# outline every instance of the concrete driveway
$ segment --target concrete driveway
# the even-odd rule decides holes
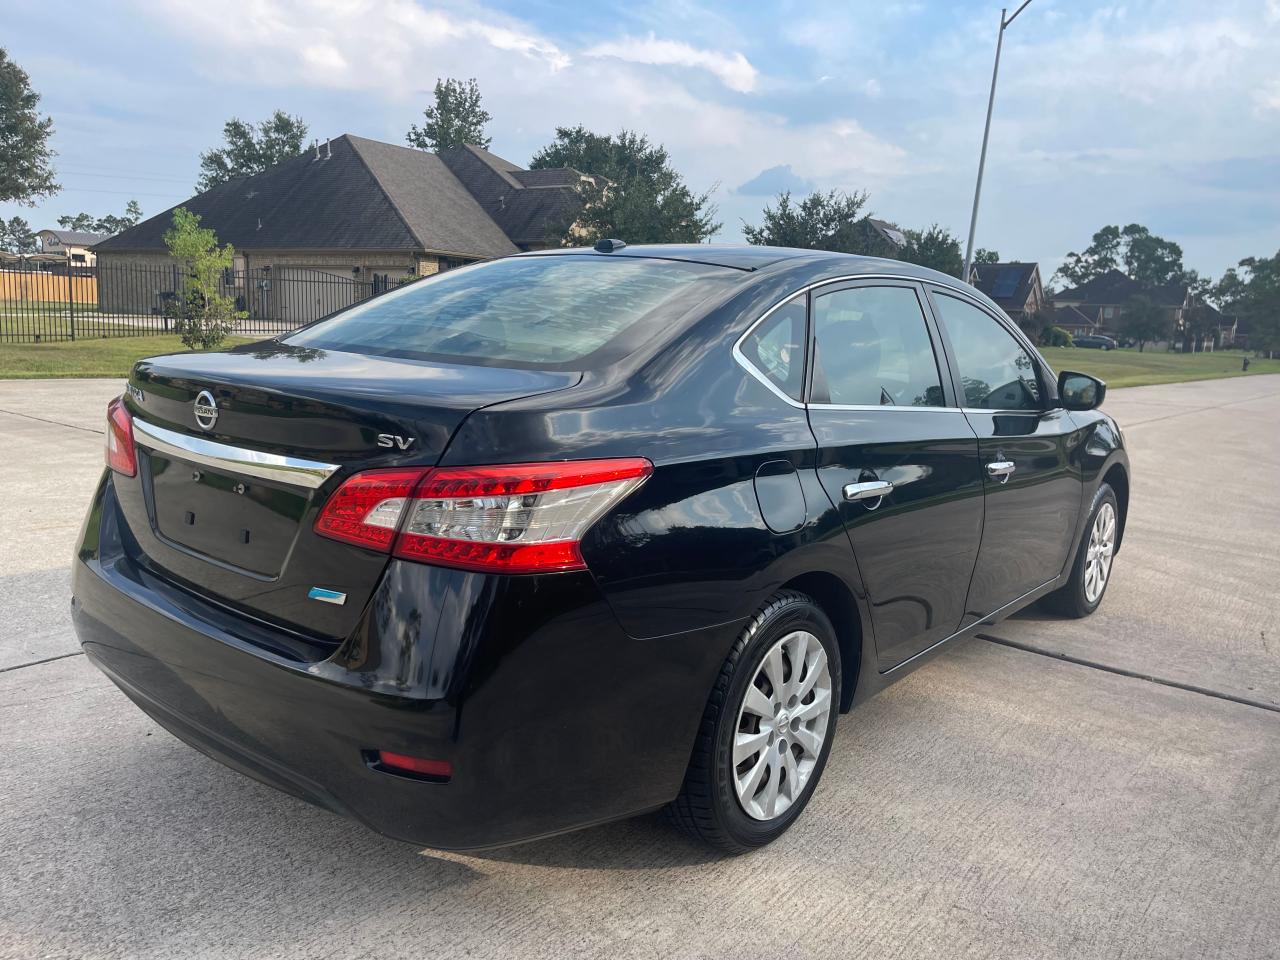
[[[6,613],[0,625],[0,957],[889,957],[1265,958],[1280,948],[1280,376],[1116,390],[1106,404],[1124,426],[1136,474],[1129,528],[1104,608],[1088,621],[1064,622],[1031,610],[956,648],[843,719],[827,773],[802,821],[774,847],[734,860],[710,855],[650,817],[474,857],[415,850],[244,779],[181,744],[147,719],[79,655],[67,618],[69,555],[101,461],[101,413],[119,382],[0,382],[0,588]]]

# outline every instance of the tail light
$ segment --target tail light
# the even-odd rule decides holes
[[[637,458],[404,471],[368,471],[349,478],[324,506],[315,526],[319,534],[391,552],[399,558],[443,566],[500,573],[532,573],[585,569],[579,542],[593,523],[652,474],[652,463]]]
[[[137,458],[131,416],[125,407],[122,397],[118,397],[108,405],[105,456],[106,463],[112,470],[129,477],[135,476],[137,471]]]

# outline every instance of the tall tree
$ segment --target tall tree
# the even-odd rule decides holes
[[[1131,278],[1148,287],[1156,287],[1186,280],[1181,247],[1177,244],[1153,234],[1142,224],[1130,224],[1122,228],[1114,225],[1105,226],[1094,234],[1090,246],[1082,252],[1070,252],[1053,278],[1073,288],[1115,269],[1120,269]]]
[[[930,268],[959,278],[963,271],[963,259],[959,239],[947,229],[935,223],[925,230],[906,230],[907,245],[897,254],[896,258]]]
[[[615,238],[634,243],[699,243],[720,229],[721,224],[715,220],[716,209],[710,200],[710,191],[696,195],[672,166],[666,148],[639,134],[625,129],[615,136],[595,134],[581,126],[556,129],[556,139],[533,156],[529,166],[535,169],[569,167],[594,176],[578,188],[584,204],[569,221],[556,225],[554,239],[565,245],[591,244],[602,238]]]
[[[1224,307],[1231,310],[1248,321],[1249,349],[1270,354],[1280,350],[1280,250],[1273,257],[1247,257],[1219,283],[1215,291]],[[1225,304],[1222,299],[1225,292],[1231,298]]]
[[[753,244],[825,250],[866,255],[888,255],[890,246],[867,221],[867,215],[863,212],[867,199],[866,192],[846,193],[832,189],[828,193],[814,192],[795,204],[789,191],[779,194],[773,207],[766,206],[762,212],[762,223],[758,226],[743,224],[744,237]]]
[[[1138,343],[1139,352],[1143,352],[1146,343],[1165,339],[1170,335],[1172,327],[1172,319],[1168,311],[1143,294],[1133,298],[1125,307],[1119,319],[1120,333]]]
[[[260,173],[302,152],[308,128],[303,120],[277,109],[270,118],[255,125],[233,118],[224,125],[224,145],[204,152],[200,156],[201,173],[196,190],[203,191],[237,178]]]
[[[83,212],[73,216],[63,216],[58,218],[58,224],[64,229],[112,236],[136,225],[142,218],[142,211],[136,200],[129,200],[123,216],[109,215],[98,217]]]
[[[975,253],[973,262],[976,264],[994,264],[1000,262],[1000,255],[997,251],[984,248],[979,248]]]
[[[481,95],[475,78],[464,81],[449,78],[437,79],[434,89],[434,103],[424,109],[424,125],[420,128],[413,123],[405,138],[410,146],[433,151],[470,144],[487,149],[492,141],[485,134],[485,126],[493,117],[483,109]]]
[[[27,206],[34,206],[35,198],[51,196],[59,190],[51,164],[54,153],[48,142],[53,130],[52,118],[40,116],[37,109],[40,97],[31,87],[28,74],[10,59],[6,50],[0,47],[0,202],[14,202]]]
[[[14,215],[9,221],[0,220],[0,249],[13,254],[26,255],[35,253],[38,248],[37,238],[26,219]]]

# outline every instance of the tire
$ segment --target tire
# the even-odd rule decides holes
[[[783,591],[774,596],[750,621],[726,658],[709,697],[680,794],[667,808],[668,818],[689,836],[730,853],[743,853],[770,843],[788,829],[805,808],[824,770],[834,735],[841,691],[839,646],[830,620],[813,600],[799,592]],[[782,675],[781,692],[768,680],[780,670]],[[775,714],[765,721],[766,701]],[[739,764],[733,763],[735,744],[739,747]],[[803,662],[799,677],[791,664]],[[778,647],[779,658],[766,663]]]
[[[1111,487],[1103,482],[1094,498],[1068,581],[1065,585],[1042,599],[1041,604],[1045,609],[1066,617],[1077,619],[1089,616],[1100,606],[1110,581],[1120,517],[1117,499]],[[1106,534],[1106,516],[1109,509],[1110,531],[1104,538],[1106,559],[1100,588],[1090,578],[1090,558],[1096,553],[1094,535],[1102,518],[1102,533]]]

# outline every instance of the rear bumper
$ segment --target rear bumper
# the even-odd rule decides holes
[[[289,642],[269,643],[269,627],[209,605],[156,579],[127,549],[110,480],[104,480],[95,499],[73,570],[73,619],[86,655],[139,706],[174,735],[234,769],[398,839],[442,849],[475,849],[531,839],[655,809],[678,793],[707,694],[732,639],[733,627],[640,641],[625,635],[588,575],[501,579],[393,561],[356,630],[334,655],[312,661],[290,654]],[[364,758],[371,749],[451,761],[454,773],[449,783],[430,783],[374,770]]]

